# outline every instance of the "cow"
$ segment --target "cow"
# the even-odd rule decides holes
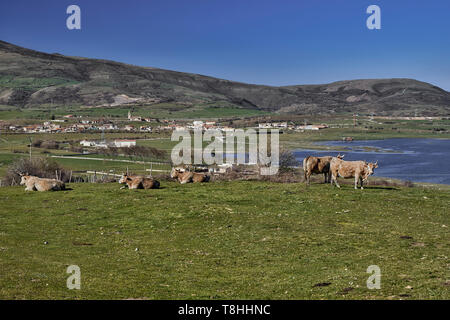
[[[305,181],[309,186],[310,182],[310,177],[312,173],[317,174],[324,174],[325,183],[329,183],[331,180],[330,166],[330,162],[333,157],[329,156],[318,157],[308,156],[303,161],[303,166]],[[337,158],[342,159],[344,158],[344,155],[338,154]]]
[[[155,180],[152,178],[150,178],[142,176],[138,176],[126,174],[124,173],[119,181],[120,184],[125,184],[127,185],[129,189],[155,189],[159,188],[160,184],[159,181]],[[125,185],[124,187],[121,188],[125,188]]]
[[[60,180],[55,179],[41,178],[33,176],[26,174],[20,174],[21,178],[20,185],[26,185],[25,191],[59,191],[66,190],[65,183]]]
[[[334,156],[330,163],[331,179],[331,184],[333,184],[333,180],[338,188],[341,188],[337,181],[337,176],[344,178],[350,178],[354,177],[355,181],[354,184],[354,188],[357,189],[358,181],[360,182],[361,189],[363,189],[363,183],[368,180],[368,177],[374,173],[374,169],[378,167],[378,161],[374,163],[368,163],[365,161],[345,161]]]
[[[179,182],[181,184],[192,183],[205,182],[209,182],[210,178],[210,176],[206,174],[187,171],[182,172],[184,171],[182,169],[178,168],[172,168],[171,174],[171,178],[176,178]]]

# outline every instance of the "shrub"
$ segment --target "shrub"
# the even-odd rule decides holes
[[[41,147],[42,141],[43,140],[37,140],[33,142],[32,143],[32,147],[37,147],[37,148]]]
[[[296,167],[300,165],[299,161],[294,156],[293,152],[287,149],[282,149],[281,151],[280,149],[279,160],[279,171],[282,173],[296,171],[297,169],[293,167]]]
[[[111,155],[115,156],[118,155],[123,154],[130,157],[143,157],[147,158],[166,159],[167,157],[167,152],[153,147],[135,146],[130,147],[122,147],[124,148],[111,147],[103,149],[99,149],[98,152],[105,155]]]
[[[59,149],[59,142],[53,141],[54,140],[50,140],[48,141],[43,141],[40,145],[41,148],[50,149]]]

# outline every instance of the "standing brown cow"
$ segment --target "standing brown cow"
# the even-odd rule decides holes
[[[348,178],[355,178],[354,188],[357,189],[358,180],[360,182],[361,189],[363,189],[363,182],[367,181],[368,177],[374,173],[374,169],[378,167],[378,163],[368,163],[365,161],[344,161],[337,158],[333,158],[330,163],[331,179],[331,184],[335,182],[336,186],[340,188],[340,186],[337,181],[337,177]]]
[[[331,182],[330,163],[333,157],[331,156],[318,157],[308,156],[303,161],[303,166],[305,181],[309,186],[310,182],[310,177],[312,173],[317,174],[324,174],[325,183]],[[338,154],[337,159],[343,159],[344,155]]]

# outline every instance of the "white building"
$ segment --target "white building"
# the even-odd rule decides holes
[[[97,144],[96,143],[95,141],[82,140],[81,142],[80,140],[80,144],[85,147],[93,147]]]
[[[118,139],[113,141],[115,142],[113,143],[115,147],[129,147],[136,146],[136,140],[122,139]]]
[[[193,125],[194,129],[199,129],[203,128],[204,123],[202,122],[204,121],[193,121]]]

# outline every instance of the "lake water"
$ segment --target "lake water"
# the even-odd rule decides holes
[[[345,154],[345,160],[365,160],[369,162],[374,162],[378,160],[379,167],[375,170],[374,176],[385,177],[416,182],[426,182],[444,184],[450,185],[450,139],[411,139],[400,139],[372,140],[361,140],[350,142],[337,141],[321,142],[320,144],[331,146],[337,146],[346,148],[345,152],[340,152],[341,154]],[[308,155],[316,156],[333,155],[337,155],[339,152],[310,150],[296,150],[294,153],[297,159],[301,161]]]

